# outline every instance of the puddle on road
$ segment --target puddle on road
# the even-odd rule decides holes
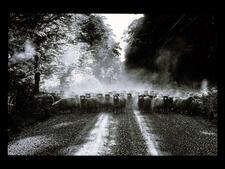
[[[213,132],[203,131],[202,131],[199,133],[206,135],[216,136],[217,134]]]
[[[62,127],[65,127],[73,124],[73,122],[62,122],[64,123],[57,124],[53,126],[51,127],[55,129]]]
[[[155,135],[150,132],[150,128],[147,126],[143,117],[140,113],[139,111],[135,110],[133,111],[137,120],[139,128],[140,128],[142,135],[146,143],[146,145],[148,149],[148,151],[147,149],[149,155],[155,155],[153,156],[164,155],[160,151],[158,147],[158,145],[156,141],[156,140],[160,139],[155,136]]]

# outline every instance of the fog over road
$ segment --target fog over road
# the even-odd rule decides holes
[[[174,114],[143,114],[136,110],[127,110],[126,113],[115,114],[106,112],[97,113],[71,114],[57,115],[44,122],[37,124],[22,132],[20,136],[11,141],[8,146],[8,155],[60,155],[64,156],[97,155],[148,155],[152,156],[169,155],[217,155],[217,130],[215,126],[199,117],[192,117]]]
[[[8,112],[8,155],[51,156],[138,156],[217,155],[217,137],[218,102],[217,63],[218,37],[217,26],[219,19],[215,14],[179,14],[117,13],[65,13],[57,14],[51,13],[23,14],[9,13],[8,18],[8,82],[7,108]]]

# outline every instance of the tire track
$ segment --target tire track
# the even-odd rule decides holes
[[[158,146],[157,142],[155,141],[156,136],[154,134],[150,133],[148,126],[147,126],[143,117],[140,113],[139,111],[135,110],[133,112],[136,118],[136,120],[138,124],[143,137],[145,141],[145,143],[147,147],[148,154],[151,155],[156,156],[163,155],[159,149]]]
[[[104,155],[109,155],[111,152],[111,147],[115,145],[114,139],[116,127],[115,126],[116,121],[113,118],[111,114],[107,113],[103,113],[99,114],[95,123],[92,128],[87,132],[83,133],[83,137],[82,135],[80,139],[80,144],[79,144],[74,143],[69,146],[70,147],[64,148],[60,151],[65,155],[78,156],[83,156]],[[112,125],[114,126],[112,129]]]

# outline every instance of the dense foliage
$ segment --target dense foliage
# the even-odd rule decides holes
[[[44,92],[55,92],[63,94],[64,90],[70,88],[72,84],[71,81],[76,82],[76,76],[93,76],[98,80],[104,80],[109,81],[116,77],[108,76],[113,72],[119,72],[119,46],[114,40],[112,32],[104,23],[104,18],[98,15],[86,14],[63,14],[27,13],[23,14],[11,13],[8,16],[8,72],[9,76],[8,83],[8,108],[10,124],[15,124],[15,121],[25,121],[22,119],[32,117],[35,113],[35,107],[37,100],[36,96]],[[47,114],[39,109],[39,113]],[[111,60],[118,62],[118,64],[114,64]],[[36,92],[35,87],[39,89]],[[102,71],[98,68],[103,68]],[[17,118],[22,118],[21,120]]]
[[[145,17],[135,21],[130,25],[128,32],[131,36],[127,39],[129,44],[126,55],[126,67],[129,69],[138,69],[143,68],[148,72],[155,72],[162,75],[167,74],[171,81],[175,81],[182,84],[191,81],[200,81],[205,78],[213,82],[217,82],[217,60],[216,62],[217,54],[216,52],[217,48],[217,21],[215,16],[210,14],[204,15],[185,14],[181,15],[175,14],[166,15],[148,14]],[[165,79],[165,75],[161,77]]]

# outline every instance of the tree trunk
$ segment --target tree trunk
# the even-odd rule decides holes
[[[35,73],[34,76],[35,81],[34,88],[34,93],[35,95],[39,93],[39,89],[40,79],[39,64],[39,54],[37,54],[35,55],[34,66]]]

